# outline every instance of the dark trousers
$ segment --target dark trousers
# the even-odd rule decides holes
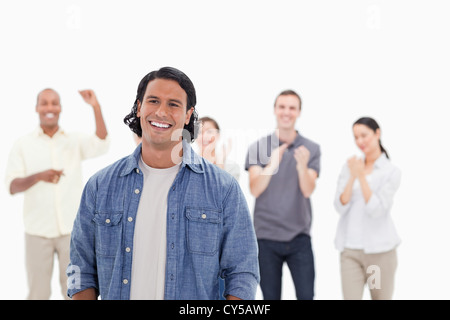
[[[314,294],[314,284],[315,276],[314,259],[310,236],[304,234],[300,234],[290,241],[286,242],[258,239],[259,250],[260,284],[264,300],[281,300],[282,274],[283,263],[286,262],[290,270],[296,291],[297,300],[313,300]]]

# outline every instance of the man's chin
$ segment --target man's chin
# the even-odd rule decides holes
[[[58,127],[58,122],[56,121],[41,121],[40,125],[42,126],[40,127],[44,127],[48,129],[53,129]]]

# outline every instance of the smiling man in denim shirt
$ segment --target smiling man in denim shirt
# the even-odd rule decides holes
[[[124,121],[142,140],[134,152],[98,172],[90,178],[85,187],[71,237],[70,263],[67,269],[68,281],[68,296],[74,299],[146,299],[186,300],[219,299],[219,276],[225,279],[225,298],[230,299],[254,299],[259,281],[257,243],[247,203],[239,184],[231,175],[197,155],[189,144],[195,140],[197,132],[196,94],[192,81],[182,72],[172,67],[164,67],[145,76],[140,82],[134,106]]]

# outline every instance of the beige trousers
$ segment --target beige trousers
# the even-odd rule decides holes
[[[55,238],[46,238],[25,233],[25,259],[29,291],[27,298],[29,300],[48,300],[51,296],[51,284],[54,261],[55,254],[57,255],[59,267],[59,280],[61,288],[61,294],[64,299],[69,299],[67,295],[67,282],[66,269],[69,263],[70,258],[69,254],[70,250],[70,235],[67,235]]]
[[[341,280],[343,296],[344,300],[359,300],[363,298],[363,291],[366,284],[369,289],[372,300],[391,300],[393,295],[395,275],[397,264],[397,257],[396,248],[387,252],[374,254],[365,254],[363,250],[345,249],[340,253]]]

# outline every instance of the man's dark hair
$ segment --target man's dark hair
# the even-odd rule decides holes
[[[44,88],[46,89],[42,89],[37,95],[36,103],[36,107],[39,103],[39,99],[42,92],[43,93],[45,91],[51,91],[55,93],[58,97],[60,103],[61,105],[61,99],[59,93],[55,90],[51,88]]]
[[[124,122],[134,133],[140,137],[142,137],[142,128],[140,123],[140,119],[137,115],[138,101],[142,104],[145,92],[149,82],[156,79],[164,79],[176,81],[187,94],[187,106],[186,111],[195,108],[191,115],[189,123],[183,127],[190,133],[190,142],[192,142],[196,139],[198,132],[198,115],[195,109],[196,101],[196,92],[193,84],[186,74],[176,68],[170,67],[164,67],[162,68],[151,72],[144,76],[140,82],[138,87],[135,101],[130,113],[124,117]],[[182,138],[185,138],[184,133]]]
[[[297,97],[299,101],[299,105],[300,111],[302,106],[302,101],[300,96],[294,90],[288,89],[289,90],[285,90],[278,94],[278,95],[275,100],[274,104],[274,108],[275,107],[278,97],[285,95],[293,95]]]

